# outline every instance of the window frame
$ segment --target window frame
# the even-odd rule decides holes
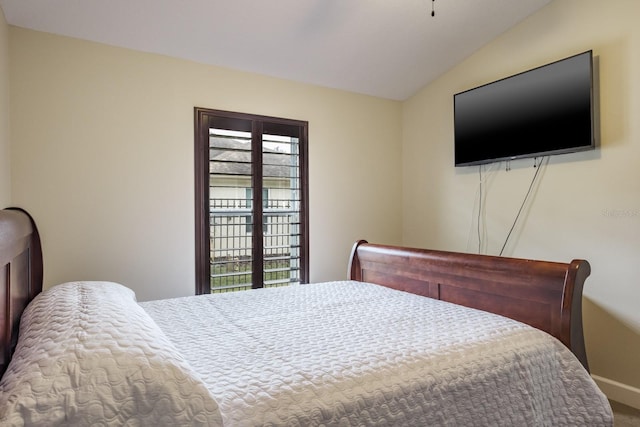
[[[300,251],[300,283],[309,283],[309,249],[308,180],[308,122],[304,121],[196,107],[194,107],[194,132],[195,216],[195,295],[211,294],[210,240],[209,183],[209,140],[210,118],[246,121],[251,121],[253,146],[260,145],[252,149],[261,151],[261,137],[264,122],[270,126],[295,126],[300,128],[299,145],[301,206],[300,213],[301,240]],[[260,153],[258,162],[252,162],[252,188],[262,188],[262,159]],[[253,275],[260,278],[261,287],[254,279],[252,288],[263,287],[263,253],[258,257],[253,254]],[[252,250],[257,252],[262,248],[263,228],[262,220],[254,224],[253,236],[254,242]],[[262,191],[253,191],[253,206],[263,206]]]

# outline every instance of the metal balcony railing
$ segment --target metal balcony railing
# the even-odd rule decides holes
[[[244,199],[211,199],[210,220],[210,234],[211,292],[222,292],[247,289],[252,288],[252,248],[253,230],[251,201]],[[264,202],[263,217],[263,282],[265,287],[284,286],[300,282],[300,213],[290,208],[296,201],[288,200],[270,200]]]

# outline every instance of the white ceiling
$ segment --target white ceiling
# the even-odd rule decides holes
[[[396,100],[403,100],[502,33],[552,0],[434,0],[347,0],[0,0],[7,22],[12,25],[220,66]],[[435,8],[435,17],[431,16],[432,4]]]

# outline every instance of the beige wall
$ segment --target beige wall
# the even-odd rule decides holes
[[[584,310],[587,350],[593,373],[636,388],[640,387],[640,148],[640,10],[640,1],[556,0],[489,44],[403,104],[403,240],[404,244],[460,251],[477,251],[476,223],[479,175],[478,167],[453,168],[453,94],[524,70],[591,49],[599,66],[601,149],[594,152],[556,156],[541,170],[542,178],[520,224],[505,250],[505,255],[567,261],[583,257],[591,262],[592,274],[585,286]],[[500,169],[485,175],[485,214],[486,233],[482,250],[487,253],[498,254],[534,173],[531,160],[512,162],[512,171],[506,172],[503,163]]]
[[[0,209],[8,206],[11,202],[11,173],[9,143],[9,28],[6,22],[2,9],[0,7]]]
[[[358,238],[399,244],[401,234],[400,103],[301,84],[11,27],[10,32],[13,193],[15,203],[31,211],[41,230],[45,260],[45,287],[64,281],[84,279],[117,281],[132,287],[142,300],[194,294],[194,279],[193,106],[252,113],[309,121],[310,187],[311,281],[344,279],[351,245]]]

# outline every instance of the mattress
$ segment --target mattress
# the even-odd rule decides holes
[[[215,398],[225,426],[395,426],[456,425],[509,426],[612,425],[612,415],[607,400],[574,355],[561,343],[546,333],[504,317],[367,283],[343,281],[139,303],[178,350]]]

